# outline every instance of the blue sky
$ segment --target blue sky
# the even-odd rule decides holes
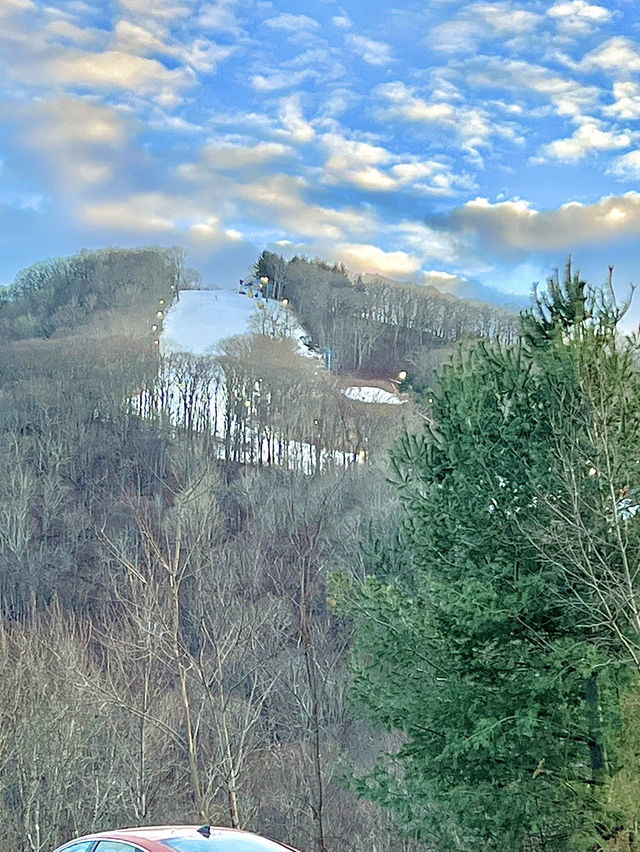
[[[640,18],[637,2],[572,0],[554,2],[360,1],[266,2],[262,0],[0,0],[0,282],[9,283],[19,269],[42,258],[105,245],[183,244],[207,283],[227,286],[240,277],[264,246],[288,256],[298,253],[344,262],[352,269],[427,283],[458,294],[485,294],[501,299],[526,296],[534,280],[542,281],[572,253],[579,268],[595,283],[603,282],[612,263],[620,288],[639,278],[640,190]]]

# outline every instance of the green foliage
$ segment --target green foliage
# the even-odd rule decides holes
[[[333,592],[340,610],[355,621],[352,700],[359,712],[376,725],[402,734],[400,747],[357,784],[362,793],[396,808],[409,828],[441,848],[468,850],[601,849],[623,824],[621,801],[607,792],[618,768],[620,696],[630,682],[629,643],[633,641],[633,607],[612,626],[592,604],[599,594],[600,577],[585,570],[584,562],[623,561],[615,495],[634,484],[628,473],[636,456],[640,396],[622,391],[620,381],[639,382],[630,348],[618,342],[615,329],[622,314],[604,294],[591,292],[568,268],[564,285],[555,281],[522,320],[523,341],[511,347],[479,343],[447,364],[431,397],[433,421],[423,435],[404,435],[392,458],[402,506],[399,541],[369,563],[369,577],[359,585],[337,580]],[[615,435],[615,465],[607,477],[590,475],[613,450],[602,441],[603,429]],[[597,528],[596,540],[576,541],[589,522]],[[612,581],[608,587],[611,608],[620,607]],[[624,542],[635,535],[625,527]],[[577,504],[580,528],[572,512]]]

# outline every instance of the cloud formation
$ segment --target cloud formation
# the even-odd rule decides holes
[[[46,101],[37,101],[22,110],[23,122],[22,143],[50,164],[52,175],[60,188],[66,192],[82,191],[108,182],[116,173],[121,155],[133,137],[135,128],[131,120],[116,110],[90,100],[61,97]]]
[[[389,65],[392,61],[392,53],[391,46],[381,41],[377,41],[360,35],[352,34],[347,37],[347,44],[367,63],[374,66],[384,66]]]
[[[387,252],[374,245],[339,243],[336,247],[336,256],[350,268],[357,272],[378,273],[387,276],[404,278],[415,275],[421,267],[421,258],[401,251],[391,251]]]
[[[274,29],[278,29],[291,33],[299,33],[302,31],[310,31],[319,28],[318,21],[306,15],[287,13],[281,13],[275,17],[269,18],[265,21],[266,25]]]
[[[638,225],[640,46],[631,3],[573,0],[527,3],[522,0],[446,0],[420,4],[322,3],[286,8],[267,0],[118,0],[106,4],[80,0],[4,0],[0,5],[1,204],[22,214],[3,217],[3,263],[6,270],[31,260],[27,222],[46,234],[53,251],[113,241],[185,241],[217,270],[215,258],[264,247],[321,256],[396,277],[442,282],[442,286],[509,289],[510,274],[520,290],[526,277],[577,248],[596,259],[598,247],[615,246],[633,274]]]
[[[184,238],[207,239],[211,245],[219,245],[240,240],[242,236],[240,232],[234,229],[225,228],[217,214],[196,201],[180,196],[173,196],[158,192],[148,192],[135,194],[119,200],[90,203],[82,206],[77,213],[83,223],[102,228],[110,232],[131,232],[145,236],[152,235],[173,234],[181,231]]]
[[[547,14],[556,21],[559,30],[574,37],[587,35],[596,29],[611,21],[613,17],[613,12],[604,6],[590,3],[585,0],[568,0],[568,2],[556,3],[547,10]]]
[[[503,254],[509,254],[515,251],[553,251],[566,252],[585,244],[595,243],[603,245],[640,235],[640,193],[631,191],[620,196],[608,195],[589,205],[570,201],[556,209],[539,211],[526,201],[508,201],[493,203],[484,198],[478,198],[440,218],[434,217],[430,224],[460,233],[472,234],[476,241],[489,241],[493,249]]]
[[[618,133],[602,129],[597,121],[585,121],[575,131],[571,137],[554,140],[541,148],[541,159],[553,159],[563,162],[574,163],[584,159],[593,152],[615,150],[627,148],[631,145],[632,139],[630,132],[622,132]]]
[[[445,53],[458,54],[467,54],[475,51],[481,42],[518,36],[534,32],[538,27],[542,19],[542,15],[506,1],[504,2],[476,2],[464,7],[458,15],[436,27],[428,36],[427,44]]]

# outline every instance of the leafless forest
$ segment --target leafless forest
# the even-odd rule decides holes
[[[0,302],[0,810],[2,852],[42,852],[75,835],[118,825],[201,821],[246,827],[311,851],[412,848],[412,839],[399,836],[389,811],[355,796],[348,783],[395,742],[354,718],[346,698],[351,624],[334,616],[325,589],[332,570],[359,577],[366,568],[368,541],[393,538],[395,494],[388,485],[387,450],[405,426],[427,416],[412,406],[365,406],[339,394],[344,372],[395,376],[399,367],[412,368],[425,383],[452,343],[466,334],[513,334],[510,315],[407,288],[347,281],[343,271],[300,259],[271,274],[291,299],[317,347],[334,349],[338,371],[330,375],[295,355],[287,341],[260,335],[230,342],[215,358],[175,354],[160,360],[149,331],[158,298],[170,302],[180,288],[199,284],[179,250],[92,251],[25,270]],[[224,416],[217,429],[214,424],[218,383],[224,384]],[[302,443],[311,448],[306,468],[292,450]]]

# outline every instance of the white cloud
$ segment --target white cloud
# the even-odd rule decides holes
[[[433,160],[425,161],[416,159],[408,162],[400,162],[392,167],[391,173],[397,181],[399,186],[411,186],[414,191],[428,195],[453,195],[475,187],[474,181],[465,173]]]
[[[280,103],[279,117],[287,138],[296,143],[309,143],[315,136],[315,131],[312,125],[303,117],[300,101],[300,95],[292,95],[292,96],[282,99]]]
[[[259,74],[253,75],[250,79],[251,86],[258,92],[267,93],[285,89],[290,89],[299,86],[307,80],[315,75],[311,69],[305,69],[297,72],[293,72],[285,70],[274,70],[266,74]]]
[[[306,15],[299,15],[288,13],[281,13],[275,17],[266,20],[265,22],[269,27],[292,33],[298,33],[302,31],[310,31],[320,28],[318,21]]]
[[[233,2],[224,2],[224,0],[220,0],[220,2],[206,4],[200,10],[198,21],[199,25],[204,28],[220,32],[229,33],[235,36],[239,36],[243,31],[234,11],[231,7]]]
[[[466,81],[474,86],[503,89],[523,95],[532,93],[548,100],[558,114],[578,120],[587,110],[591,110],[598,104],[601,94],[597,87],[584,84],[560,75],[541,65],[521,60],[492,58],[481,60],[472,60],[466,63]]]
[[[205,240],[207,243],[234,242],[242,240],[242,233],[235,229],[231,229],[222,227],[220,217],[212,215],[207,217],[204,221],[197,222],[190,227],[189,232],[190,236],[199,241]]]
[[[145,19],[153,18],[167,21],[186,17],[190,14],[189,1],[181,4],[168,0],[119,0],[120,6],[127,12],[141,17]]]
[[[219,56],[214,45],[200,41],[184,44],[170,35],[169,26],[173,22],[165,17],[174,7],[159,0],[157,7],[159,17],[146,16],[144,20],[121,18],[114,21],[112,30],[78,26],[63,14],[45,22],[41,20],[25,21],[11,31],[13,58],[7,65],[7,80],[58,93],[61,89],[106,94],[123,93],[150,100],[163,107],[173,107],[181,101],[185,90],[197,82],[193,68],[210,67]],[[126,5],[132,7],[132,15],[146,7],[142,0],[127,0]],[[0,20],[0,39],[8,29]],[[159,61],[158,56],[169,56],[169,64]],[[47,7],[41,11],[47,17],[52,7]]]
[[[410,184],[420,179],[432,177],[443,167],[432,161],[412,161],[410,162],[402,162],[393,166],[391,170],[394,176],[400,184]]]
[[[434,48],[444,53],[454,53],[468,54],[476,50],[478,42],[483,36],[485,30],[480,21],[461,19],[454,19],[443,23],[433,28],[429,34],[429,44]]]
[[[236,199],[241,199],[251,205],[252,215],[269,223],[272,228],[285,228],[289,239],[292,234],[311,237],[315,240],[344,240],[347,234],[370,235],[376,230],[376,222],[370,211],[363,207],[338,209],[326,207],[306,201],[303,195],[308,188],[306,183],[302,178],[283,174],[272,174],[248,183],[235,185],[229,189]]]
[[[340,168],[351,168],[359,164],[373,165],[388,162],[391,156],[387,149],[367,142],[353,141],[337,135],[326,135],[323,140],[328,147],[333,151],[333,156],[327,164],[331,167],[340,162]]]
[[[453,173],[446,165],[435,160],[423,160],[419,158],[394,153],[381,146],[366,142],[348,139],[338,133],[327,133],[322,138],[322,144],[329,154],[323,166],[323,182],[333,184],[351,184],[364,190],[388,192],[410,186],[414,192],[435,195],[450,194],[468,183],[466,176]]]
[[[33,14],[28,13],[38,13],[38,6],[30,0],[0,0],[0,39],[24,45],[28,50],[32,49],[33,44],[40,40],[33,31]]]
[[[456,234],[443,230],[432,228],[422,222],[410,220],[403,220],[390,229],[397,243],[423,259],[423,263],[437,261],[448,263],[452,263],[459,259],[464,241]]]
[[[455,119],[455,109],[450,103],[442,102],[430,102],[415,95],[414,91],[402,82],[397,81],[378,86],[375,93],[390,102],[391,106],[385,108],[385,114],[419,123],[449,123]]]
[[[614,14],[604,6],[591,4],[583,0],[569,0],[569,2],[560,2],[550,7],[547,11],[547,15],[556,20],[558,28],[561,32],[574,36],[587,35],[595,29],[611,21]]]
[[[475,50],[479,42],[498,38],[502,39],[514,35],[520,36],[535,31],[542,19],[541,15],[516,6],[509,2],[478,2],[469,5],[456,17],[433,28],[429,33],[427,40],[429,47],[448,53],[467,53]]]
[[[218,64],[225,61],[235,52],[235,46],[220,45],[207,39],[198,38],[180,50],[179,56],[185,63],[196,71],[211,73],[217,68]]]
[[[635,42],[623,36],[618,36],[608,40],[584,57],[579,67],[585,70],[598,69],[614,73],[616,77],[622,77],[640,71],[640,46]]]
[[[72,142],[84,143],[115,148],[121,147],[127,140],[129,134],[126,122],[115,109],[92,101],[62,98],[48,102],[37,102],[34,106],[42,126],[46,126],[46,138],[44,144],[62,147]]]
[[[421,264],[420,258],[402,251],[385,251],[377,246],[368,244],[350,243],[340,243],[335,248],[334,252],[339,261],[343,262],[351,269],[357,272],[377,273],[382,275],[404,277],[415,274],[420,268]]]
[[[449,273],[444,271],[432,269],[433,270],[423,270],[418,278],[416,278],[416,283],[426,287],[433,287],[441,293],[452,294],[457,294],[468,287],[469,281],[462,275]]]
[[[148,56],[155,53],[175,55],[176,51],[175,47],[169,46],[157,34],[138,24],[122,19],[117,22],[113,31],[112,50],[128,54],[134,54],[138,56]]]
[[[355,91],[345,86],[338,86],[330,91],[326,99],[322,101],[319,117],[319,121],[333,126],[333,120],[344,114],[349,108],[354,106],[361,101],[361,96]]]
[[[218,63],[227,59],[234,51],[234,46],[222,45],[202,37],[181,43],[168,43],[168,32],[163,25],[153,24],[152,30],[127,20],[119,20],[114,29],[111,50],[142,57],[157,55],[168,55],[197,71],[212,72]]]
[[[122,199],[92,203],[81,206],[77,212],[79,220],[85,224],[104,229],[141,234],[184,233],[219,244],[236,241],[241,237],[236,230],[223,228],[217,214],[207,210],[206,205],[187,197],[171,195],[160,192],[136,193]]]
[[[52,36],[54,40],[64,39],[78,45],[88,46],[92,46],[103,43],[105,39],[105,32],[91,27],[81,27],[74,24],[67,20],[61,18],[57,18],[47,23],[44,29],[47,36]]]
[[[577,162],[583,160],[591,153],[599,151],[617,150],[623,148],[629,147],[632,141],[630,134],[625,132],[617,133],[602,129],[598,122],[593,120],[585,122],[579,126],[571,137],[555,140],[541,147],[540,157],[535,160],[551,159],[566,162]]]
[[[50,91],[60,87],[75,91],[80,90],[107,93],[124,92],[144,98],[149,97],[164,106],[173,106],[180,102],[183,90],[195,84],[195,75],[187,68],[169,68],[156,59],[134,54],[165,53],[175,57],[180,53],[165,44],[161,36],[164,31],[162,23],[152,22],[146,27],[128,21],[117,23],[113,33],[113,41],[118,49],[86,50],[75,46],[64,46],[58,42],[61,37],[73,36],[77,44],[84,41],[82,28],[69,27],[67,20],[55,21],[39,26],[42,22],[26,21],[10,30],[13,56],[9,62],[10,53],[6,55],[6,73],[4,83],[11,81]],[[87,37],[95,35],[98,42],[106,43],[110,33],[89,30]],[[2,9],[0,4],[0,38],[7,36],[8,27],[2,19]]]
[[[579,245],[602,245],[631,236],[640,236],[640,193],[630,192],[620,196],[607,196],[590,205],[571,201],[554,210],[538,211],[527,201],[506,201],[493,204],[486,199],[479,198],[438,219],[441,226],[459,233],[474,233],[478,242],[506,255],[515,251],[571,251]]]
[[[379,108],[377,114],[381,120],[398,119],[411,123],[440,126],[449,130],[456,135],[462,148],[474,161],[478,165],[482,165],[477,149],[490,144],[492,138],[497,136],[517,141],[518,135],[513,125],[495,120],[484,109],[468,107],[461,104],[435,100],[426,100],[416,95],[415,91],[402,82],[394,81],[377,87],[374,93],[389,104]]]
[[[205,182],[209,181],[212,172],[219,173],[240,171],[244,173],[267,166],[275,161],[284,157],[291,153],[291,149],[284,145],[277,143],[261,143],[253,145],[225,142],[216,142],[208,145],[204,148],[198,161],[181,165],[177,170],[179,175],[190,180]]]
[[[193,84],[194,79],[182,69],[171,70],[156,60],[111,50],[100,53],[92,53],[69,49],[55,57],[46,60],[41,68],[33,64],[29,71],[30,82],[40,82],[42,73],[46,73],[50,79],[74,88],[77,87],[107,90],[123,90],[145,96],[150,96],[163,106],[172,106],[180,102],[182,90]]]
[[[332,17],[332,21],[335,26],[341,29],[349,29],[353,26],[352,22],[348,16],[345,13]]]
[[[477,2],[468,7],[468,13],[474,16],[478,16],[487,23],[498,37],[511,34],[520,34],[533,31],[537,28],[542,18],[539,14],[532,12],[524,7],[519,7],[509,2]]]
[[[614,103],[606,107],[603,112],[608,115],[612,115],[624,119],[636,119],[640,118],[640,84],[633,81],[616,81],[613,85],[613,94],[615,98]]]
[[[38,6],[31,0],[3,0],[0,4],[0,23],[7,25],[13,20],[26,12],[34,12],[38,10]]]
[[[636,149],[614,159],[607,168],[607,173],[621,180],[640,180],[640,150]]]
[[[202,131],[202,127],[192,123],[178,115],[170,114],[158,107],[153,110],[152,116],[148,120],[148,126],[155,130],[168,131],[182,133],[192,133]]]
[[[27,10],[33,10],[37,8],[36,4],[31,0],[3,0],[2,8],[5,13],[13,12],[21,12]]]
[[[20,137],[23,144],[50,162],[55,180],[66,191],[76,191],[107,182],[115,173],[121,152],[125,149],[133,134],[132,123],[115,109],[89,100],[64,97],[48,101],[38,100],[26,107],[23,114],[25,125]]]
[[[390,45],[361,36],[357,35],[348,35],[347,42],[362,59],[369,64],[376,66],[389,65],[392,61],[392,54]]]

